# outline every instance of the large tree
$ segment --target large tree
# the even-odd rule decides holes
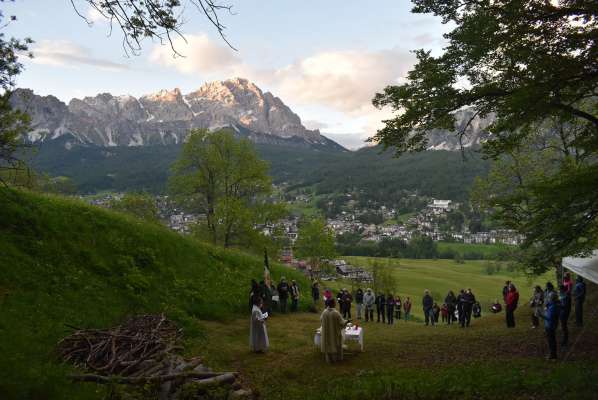
[[[295,252],[298,257],[308,259],[313,270],[319,270],[322,259],[326,258],[330,259],[334,257],[336,253],[334,233],[327,227],[325,221],[319,218],[304,221],[299,228],[298,238],[295,244]]]
[[[15,84],[15,78],[22,70],[23,66],[19,59],[19,54],[27,54],[28,46],[33,42],[28,38],[20,40],[15,38],[6,38],[5,34],[0,31],[0,88],[3,92],[0,96],[0,183],[5,185],[10,183],[21,182],[23,175],[28,175],[28,171],[19,151],[26,146],[22,136],[28,132],[30,119],[26,113],[12,108],[9,100]],[[0,30],[16,20],[16,15],[7,16],[0,9]]]
[[[406,83],[387,87],[375,96],[373,103],[379,107],[390,106],[397,112],[371,140],[395,149],[397,155],[409,151],[423,151],[427,144],[427,133],[434,129],[455,130],[455,115],[464,108],[472,108],[473,116],[456,135],[467,135],[475,117],[487,117],[493,121],[487,129],[490,135],[483,147],[486,157],[503,161],[522,151],[545,152],[542,148],[530,145],[540,130],[545,140],[558,147],[559,161],[551,164],[552,173],[535,177],[533,188],[526,185],[526,191],[518,191],[517,206],[525,207],[529,217],[523,219],[495,203],[493,208],[502,210],[498,215],[504,223],[526,235],[527,264],[535,273],[549,268],[546,257],[556,258],[569,252],[585,252],[593,245],[588,241],[596,223],[596,183],[592,178],[595,174],[598,145],[598,3],[593,0],[496,0],[413,0],[415,13],[432,13],[455,27],[445,35],[448,45],[438,57],[425,50],[415,51],[418,62],[408,74]],[[503,186],[504,193],[494,191],[495,197],[510,196],[511,190]],[[550,221],[550,226],[542,227],[541,220]],[[516,175],[509,183],[517,184]]]
[[[174,165],[170,185],[172,191],[189,210],[206,215],[205,224],[200,224],[200,233],[215,244],[222,244],[225,248],[235,244],[246,245],[256,233],[254,228],[256,224],[266,224],[280,218],[280,207],[271,202],[272,184],[268,172],[268,164],[258,157],[251,142],[246,139],[236,139],[229,129],[212,132],[199,128],[190,132],[179,158]]]

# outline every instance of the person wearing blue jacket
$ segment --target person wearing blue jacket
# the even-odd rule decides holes
[[[546,301],[546,309],[543,316],[546,335],[550,352],[550,353],[547,359],[552,360],[557,360],[557,354],[556,329],[558,325],[560,310],[560,304],[556,292],[552,292]]]
[[[579,328],[583,326],[583,304],[585,300],[586,290],[586,286],[584,281],[582,277],[578,276],[576,280],[576,283],[573,290],[573,296],[575,299],[575,310],[576,324]]]

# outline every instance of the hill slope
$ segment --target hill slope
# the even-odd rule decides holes
[[[259,156],[271,163],[270,171],[275,183],[286,182],[292,185],[317,186],[320,193],[337,192],[352,188],[365,191],[373,199],[387,199],[398,196],[402,190],[417,191],[422,195],[459,200],[467,198],[469,189],[475,176],[487,174],[490,163],[482,159],[477,152],[431,151],[394,158],[390,151],[380,154],[380,148],[365,148],[355,152],[329,151],[323,148],[261,144],[255,144]],[[71,178],[81,192],[85,193],[106,190],[125,191],[130,190],[165,191],[171,163],[178,157],[182,145],[145,146],[141,147],[119,147],[75,146],[67,150],[64,137],[53,140],[48,140],[41,144],[30,161],[36,170],[55,176],[66,176]]]
[[[66,379],[67,366],[59,365],[53,354],[55,343],[69,331],[65,324],[81,327],[109,327],[131,313],[164,313],[185,328],[187,338],[201,333],[194,319],[224,319],[237,316],[245,310],[250,279],[261,277],[263,269],[262,259],[233,251],[224,251],[181,236],[160,226],[147,224],[133,218],[61,198],[0,189],[0,355],[0,398],[53,399],[101,398],[101,394],[92,387],[70,384]],[[306,283],[292,272],[275,266],[272,272],[276,280],[282,273]]]

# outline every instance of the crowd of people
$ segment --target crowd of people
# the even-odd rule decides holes
[[[342,352],[337,355],[339,328],[352,320],[353,303],[355,306],[355,318],[369,323],[374,322],[374,310],[376,314],[375,322],[391,325],[402,319],[406,321],[411,320],[412,300],[408,297],[402,298],[391,293],[386,294],[381,291],[376,293],[370,288],[364,289],[358,288],[352,292],[344,288],[335,294],[327,287],[322,294],[326,308],[321,317],[323,330],[326,325],[329,331],[335,331],[330,337],[322,338],[322,350],[326,355],[327,360],[332,361],[342,357]],[[562,335],[560,346],[567,347],[569,338],[568,321],[574,300],[576,326],[583,326],[583,308],[586,292],[585,282],[582,277],[577,277],[575,284],[568,272],[556,291],[552,283],[548,282],[543,290],[539,285],[535,287],[530,301],[532,329],[536,329],[543,320],[550,353],[548,359],[557,359],[557,347],[556,332],[560,324]],[[252,350],[257,352],[266,351],[268,343],[265,321],[273,311],[285,313],[290,299],[290,312],[297,312],[301,291],[296,281],[292,279],[290,285],[283,276],[278,284],[252,281],[250,295],[250,305],[252,312],[251,332],[250,339]],[[425,325],[435,326],[440,323],[449,325],[457,323],[463,328],[470,327],[472,316],[476,318],[481,316],[482,309],[471,289],[461,289],[457,295],[450,289],[440,307],[433,298],[429,290],[425,290],[422,300],[422,307]],[[516,327],[515,314],[519,304],[519,293],[513,282],[507,281],[502,291],[507,329]],[[312,282],[311,295],[312,304],[316,305],[320,299],[319,282]],[[490,308],[491,313],[499,313],[504,308],[497,298]]]

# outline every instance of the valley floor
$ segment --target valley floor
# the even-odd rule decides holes
[[[367,399],[393,398],[408,399],[469,399],[596,399],[598,391],[598,315],[589,308],[585,329],[572,327],[569,351],[560,353],[558,362],[545,362],[546,347],[543,328],[531,330],[528,308],[519,309],[516,329],[509,330],[505,327],[504,314],[488,315],[473,321],[470,329],[451,326],[426,327],[423,323],[399,321],[392,326],[375,323],[365,324],[365,351],[360,353],[356,345],[351,342],[345,361],[335,365],[326,364],[323,357],[313,344],[314,330],[319,327],[319,314],[302,313],[273,316],[268,322],[271,350],[266,354],[253,354],[248,351],[248,320],[240,319],[229,323],[201,321],[205,337],[199,343],[191,344],[190,352],[204,356],[209,365],[226,370],[234,369],[240,371],[249,384],[266,399],[314,399],[318,398]]]

